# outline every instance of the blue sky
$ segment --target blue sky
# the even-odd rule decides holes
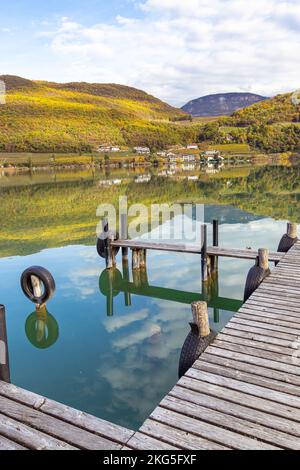
[[[33,0],[1,1],[0,36],[1,74],[15,74],[29,78],[62,81],[80,81],[121,83],[141,88],[173,104],[180,105],[193,98],[215,92],[249,91],[267,95],[298,89],[300,85],[299,47],[300,43],[300,6],[298,0],[252,0],[248,3],[243,0],[51,0],[44,2]]]

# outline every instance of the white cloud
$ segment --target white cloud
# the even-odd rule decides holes
[[[253,0],[245,4],[245,0],[148,0],[139,4],[142,11],[141,18],[126,18],[118,15],[114,23],[88,26],[74,22],[71,18],[62,18],[57,28],[50,36],[50,46],[57,58],[64,59],[63,79],[123,83],[141,88],[165,100],[178,105],[198,96],[214,92],[231,91],[252,91],[268,95],[299,88],[299,68],[298,54],[300,43],[299,29],[300,21],[300,4],[293,0]]]

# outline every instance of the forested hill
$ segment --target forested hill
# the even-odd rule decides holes
[[[150,145],[156,147],[162,147],[167,144],[174,144],[195,139],[197,135],[197,126],[184,126],[176,125],[177,121],[189,118],[182,110],[175,108],[140,90],[122,85],[108,84],[72,83],[63,84],[40,81],[33,81],[18,77],[5,75],[0,77],[6,84],[7,94],[6,104],[0,106],[0,151],[90,151],[100,144],[137,145]]]
[[[291,93],[284,94],[275,96],[275,97],[253,105],[244,109],[235,112],[232,117],[232,122],[237,125],[264,124],[283,123],[300,122],[300,106],[296,104],[297,95]]]

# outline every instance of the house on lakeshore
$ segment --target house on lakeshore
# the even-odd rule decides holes
[[[186,148],[190,150],[199,150],[199,148],[197,144],[188,144]]]
[[[167,156],[167,152],[165,151],[159,151],[158,153],[157,151],[157,156],[160,157],[166,157]]]
[[[139,154],[140,155],[149,155],[151,152],[149,147],[134,147],[133,149],[135,153]]]
[[[201,157],[206,159],[208,162],[212,162],[217,161],[224,160],[224,158],[218,150],[207,150],[201,154]]]
[[[146,183],[151,181],[151,175],[149,174],[147,175],[141,175],[134,179],[135,183]]]
[[[188,163],[197,161],[196,160],[196,159],[195,155],[191,154],[185,154],[187,155],[182,155],[181,159],[182,161],[182,162],[186,163],[186,162]]]
[[[97,150],[97,152],[102,153],[115,152],[119,152],[122,150],[119,147],[115,146],[100,145]]]
[[[169,162],[174,163],[176,163],[178,158],[178,155],[175,154],[171,152],[170,151],[167,155],[167,157],[169,160]]]

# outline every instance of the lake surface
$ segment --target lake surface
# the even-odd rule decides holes
[[[40,173],[16,175],[2,174],[0,181],[1,206],[0,249],[0,302],[6,305],[11,375],[11,380],[15,384],[132,429],[138,428],[177,380],[180,351],[190,328],[191,315],[190,302],[204,293],[209,299],[211,328],[219,332],[233,315],[243,297],[245,279],[252,262],[222,258],[219,263],[219,273],[211,292],[203,292],[200,273],[200,256],[157,252],[149,252],[147,259],[147,272],[139,279],[133,279],[131,268],[127,273],[118,254],[118,265],[114,275],[114,293],[113,306],[107,302],[108,279],[104,260],[98,256],[95,247],[97,218],[96,207],[103,202],[117,202],[120,195],[127,194],[130,203],[142,202],[148,206],[152,203],[190,202],[203,205],[211,244],[211,222],[216,217],[220,222],[220,245],[228,247],[267,247],[275,251],[288,221],[300,222],[300,174],[298,166],[256,166],[244,165],[217,169],[183,168],[162,170],[140,169],[136,170],[124,169],[99,172]],[[34,306],[23,295],[19,282],[21,273],[32,264],[46,267],[55,278],[57,289],[55,295],[47,305],[48,314],[45,335],[38,329]]]

